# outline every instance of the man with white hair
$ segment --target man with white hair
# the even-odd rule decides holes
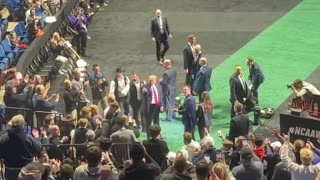
[[[41,143],[36,140],[29,134],[25,134],[24,130],[25,120],[23,116],[20,114],[15,116],[10,120],[11,128],[8,132],[0,136],[0,159],[4,159],[5,171],[5,179],[11,180],[12,179],[17,179],[21,168],[28,164],[32,162],[34,157],[41,152],[42,148]]]
[[[280,162],[281,162],[280,154],[280,150],[282,145],[279,141],[277,141],[270,143],[270,141],[268,138],[266,141],[266,145],[271,148],[271,149],[273,153],[271,154],[267,154],[265,158],[265,159],[267,163],[267,170],[266,168],[267,175],[267,179],[270,180],[272,179],[273,174],[275,166]]]

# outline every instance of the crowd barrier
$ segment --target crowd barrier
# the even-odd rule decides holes
[[[27,72],[34,60],[38,58],[43,55],[44,51],[46,51],[48,46],[48,43],[50,39],[52,34],[57,31],[61,34],[65,34],[66,29],[69,24],[69,21],[70,15],[74,9],[78,6],[78,0],[69,0],[64,4],[63,4],[61,9],[55,14],[56,20],[56,22],[46,24],[46,25],[43,30],[44,32],[43,36],[35,38],[19,59],[17,65],[16,64],[17,71],[22,72],[20,73],[25,74]]]

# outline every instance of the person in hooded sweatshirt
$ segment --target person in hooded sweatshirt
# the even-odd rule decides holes
[[[24,133],[25,118],[20,114],[15,116],[11,119],[9,124],[11,124],[11,129],[9,129],[7,133],[3,134],[0,138],[0,159],[4,159],[5,171],[5,179],[12,180],[18,180],[18,175],[21,169],[28,164],[32,162],[34,157],[41,152],[42,148],[41,143],[35,139],[29,134]]]
[[[187,160],[183,157],[178,157],[175,161],[173,166],[175,171],[171,174],[165,174],[159,179],[164,180],[192,180],[192,178],[188,172],[187,171],[187,165],[188,167]]]
[[[251,148],[247,147],[243,147],[240,151],[240,159],[241,163],[240,165],[233,168],[232,171],[233,176],[238,180],[263,180],[263,165],[259,158],[255,156],[254,155]]]
[[[132,147],[130,151],[130,156],[132,160],[132,165],[126,168],[121,172],[119,176],[119,180],[153,180],[158,176],[161,174],[161,169],[157,163],[149,156],[145,149],[143,145],[137,143],[132,145]]]

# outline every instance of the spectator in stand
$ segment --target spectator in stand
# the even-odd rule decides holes
[[[35,111],[45,111],[49,112],[55,110],[58,102],[59,100],[59,95],[58,93],[54,94],[50,97],[46,99],[45,99],[44,95],[45,91],[45,86],[41,85],[37,85],[36,88],[36,93],[33,98],[34,98],[35,104]]]
[[[133,130],[125,128],[125,123],[127,120],[128,122],[127,117],[123,116],[119,118],[118,118],[116,122],[117,122],[117,126],[118,124],[121,128],[110,136],[111,139],[113,143],[133,143],[137,141],[136,137],[133,131]]]
[[[136,180],[140,179],[149,180],[153,180],[158,176],[161,174],[161,170],[159,166],[146,151],[143,145],[139,144],[133,144],[132,148],[130,150],[130,156],[132,160],[132,164],[123,171],[121,172],[119,176],[119,180]]]
[[[111,119],[105,119],[107,120],[103,122],[103,132],[104,136],[108,137],[112,134],[111,130],[114,125],[116,124],[116,120],[120,117],[122,116],[120,111],[119,109],[119,105],[116,103],[111,103],[110,105],[110,109],[109,109],[111,117],[109,118]]]
[[[207,180],[209,176],[209,164],[205,161],[201,161],[197,163],[196,166],[196,179],[199,180]]]
[[[85,107],[88,102],[90,102],[91,101],[87,100],[85,88],[89,85],[89,81],[82,82],[84,81],[81,78],[81,72],[79,68],[75,68],[73,71],[72,87],[73,89],[74,90],[79,92],[82,91],[81,95],[77,104],[78,104],[77,108],[78,116],[80,115],[80,112],[83,107]]]
[[[40,163],[38,162],[33,162],[26,165],[26,166],[22,168],[17,178],[14,179],[24,180],[28,179],[37,180],[47,179],[49,180],[49,177],[50,169],[46,169],[46,167]],[[13,178],[12,180],[14,180]]]
[[[210,174],[211,180],[236,180],[233,176],[229,169],[228,168],[226,164],[219,162],[215,164],[214,164],[212,168],[209,170]]]
[[[111,175],[111,171],[109,167],[107,166],[101,166],[100,164],[102,157],[102,152],[100,148],[101,147],[95,146],[91,146],[93,147],[89,147],[86,152],[86,160],[87,164],[78,166],[75,171],[74,178],[76,180],[95,180],[99,179],[101,180],[105,179],[109,179]]]
[[[230,161],[229,167],[231,171],[234,167],[241,165],[240,164],[240,149],[244,148],[243,147],[243,141],[247,139],[246,138],[242,136],[240,136],[237,138],[236,139],[234,143],[235,143],[235,147],[232,153],[231,152]]]
[[[195,153],[196,152],[200,151],[200,144],[192,139],[192,134],[187,132],[184,135],[184,143],[185,145],[181,148],[188,151],[189,158],[187,160],[190,162],[192,162],[192,158],[194,157]]]
[[[281,159],[287,168],[288,167],[292,175],[292,180],[299,180],[303,179],[307,180],[316,179],[317,175],[320,171],[320,164],[312,165],[313,152],[309,149],[305,148],[302,148],[299,153],[300,153],[300,157],[302,164],[300,165],[292,161],[289,157],[288,152],[291,145],[290,144],[290,139],[288,135],[284,135],[284,143],[281,149]]]
[[[204,159],[209,158],[209,159],[212,163],[216,163],[217,161],[217,154],[216,150],[214,146],[214,141],[212,137],[209,136],[205,138],[202,145],[201,144],[201,149],[200,153],[196,154],[193,158],[192,160],[193,164],[195,164]]]
[[[12,31],[7,37],[12,47],[13,48],[18,47],[20,49],[26,49],[28,46],[25,41],[23,42],[21,42],[21,40],[19,36],[18,37],[15,31]]]
[[[45,15],[43,5],[43,0],[36,0],[36,3],[34,9],[35,7],[35,15],[41,18],[40,19],[40,20],[43,25],[44,25],[45,21]]]
[[[154,125],[150,126],[149,130],[151,137],[151,139],[143,141],[143,144],[145,148],[147,153],[157,162],[163,172],[167,167],[167,161],[166,157],[169,152],[169,149],[166,142],[162,140],[161,139],[161,129],[159,125]]]
[[[51,160],[52,159],[59,159],[61,161],[63,159],[63,155],[59,148],[57,147],[58,145],[66,143],[69,139],[67,136],[63,136],[62,139],[60,133],[60,129],[57,125],[53,125],[51,128],[51,136],[49,138],[49,144],[55,145],[49,148],[51,149],[48,149],[48,154]]]
[[[243,147],[240,151],[240,155],[241,163],[239,166],[235,167],[232,169],[232,173],[237,180],[249,180],[247,179],[254,180],[263,180],[263,165],[260,159],[255,156],[254,155],[251,148],[247,147]]]
[[[79,124],[79,128],[77,128],[74,132],[74,138],[73,136],[74,140],[73,143],[76,144],[81,144],[85,142],[86,142],[86,133],[87,133],[89,129],[87,127],[88,123],[88,119],[84,118],[80,118],[79,121],[78,126]]]
[[[281,162],[280,154],[280,150],[282,145],[279,141],[274,141],[276,142],[271,143],[269,138],[267,138],[266,141],[266,146],[270,148],[272,153],[270,154],[266,154],[266,156],[264,160],[267,162],[267,166],[266,170],[267,180],[272,180],[272,178],[275,166],[280,162]]]
[[[65,90],[63,93],[63,97],[65,105],[65,114],[70,114],[72,115],[72,119],[76,122],[74,123],[77,124],[77,112],[76,107],[77,109],[77,103],[79,100],[79,96],[81,95],[82,91],[78,92],[73,90],[72,88],[72,84],[70,80],[68,79],[67,78],[64,82]]]
[[[60,174],[58,178],[56,179],[59,180],[74,180],[74,170],[72,166],[68,164],[62,164],[60,168]]]
[[[176,159],[173,166],[175,171],[171,174],[166,174],[161,177],[161,180],[192,180],[192,178],[188,172],[187,171],[187,167],[188,165],[186,159],[182,157],[180,157]]]
[[[236,116],[233,117],[230,122],[229,135],[228,139],[233,142],[234,142],[236,137],[241,136],[247,137],[249,132],[249,119],[248,115],[242,113],[243,106],[241,103],[237,102],[235,102],[234,105],[234,111],[236,115]]]
[[[49,7],[51,11],[51,14],[53,15],[57,14],[56,13],[59,9],[61,5],[60,2],[60,0],[50,0],[49,3]]]
[[[123,114],[128,116],[129,112],[129,101],[130,79],[123,73],[126,71],[120,68],[116,68],[116,74],[112,81],[110,83],[110,89],[109,94],[113,94],[115,96],[116,100],[118,103]]]
[[[84,9],[79,7],[77,10],[76,14],[71,17],[71,23],[77,33],[74,38],[75,38],[77,47],[77,53],[82,56],[85,57],[87,57],[86,51],[87,41],[87,29],[88,21],[87,17],[84,13]]]
[[[43,33],[42,29],[43,27],[43,26],[40,19],[42,18],[38,16],[36,16],[35,12],[35,8],[33,8],[30,10],[30,14],[27,18],[27,25],[29,33],[28,34],[28,38],[29,42],[32,42],[35,37],[40,36],[41,36],[41,32]]]
[[[33,159],[37,154],[41,152],[42,148],[40,143],[34,139],[31,135],[25,134],[24,130],[25,121],[23,115],[15,115],[10,121],[11,125],[11,129],[6,133],[0,136],[0,159],[4,159],[5,173],[5,179],[12,180],[16,180],[20,171],[20,169],[29,163],[33,161]]]
[[[84,118],[88,120],[87,128],[88,127],[90,129],[92,129],[91,124],[88,122],[91,122],[93,118],[92,119],[91,112],[91,108],[90,106],[87,106],[83,107],[80,113],[80,118]],[[78,127],[78,124],[75,126]]]
[[[100,147],[105,158],[106,157],[109,159],[103,159],[101,163],[103,164],[101,165],[106,165],[110,166],[113,170],[114,173],[118,175],[118,170],[116,168],[120,167],[119,166],[116,161],[113,155],[110,151],[111,150],[112,142],[109,138],[103,137],[101,137],[98,141]],[[114,172],[116,170],[117,172]]]
[[[138,126],[137,128],[137,124],[136,124],[134,119],[129,119],[129,117],[123,116],[126,117],[125,126],[126,129],[129,129],[133,131],[137,139],[140,135],[140,132]],[[119,118],[116,120],[116,124],[111,128],[111,133],[113,133],[119,130],[120,128],[121,130],[121,123],[119,126],[118,122]]]
[[[265,145],[263,137],[260,135],[255,136],[257,137],[253,137],[252,142],[253,140],[253,148],[254,146],[253,150],[254,154],[263,162],[264,159],[266,154],[265,153]]]
[[[53,54],[55,57],[56,64],[58,63],[57,67],[59,68],[59,74],[62,74],[60,75],[67,73],[68,67],[67,68],[68,62],[67,64],[68,60],[65,56],[66,56],[64,50],[65,52],[65,41],[60,35],[58,32],[54,32],[50,41],[50,49]]]
[[[106,79],[104,74],[100,71],[100,69],[99,65],[95,64],[93,66],[93,72],[89,77],[89,81],[91,88],[93,103],[93,104],[98,105],[100,104],[101,108],[104,109],[106,108],[106,104],[105,103],[104,98],[106,94],[106,86],[108,86],[108,83]]]
[[[95,134],[95,139],[96,139],[103,135],[103,131],[102,126],[103,119],[101,115],[97,115],[93,117],[93,123],[94,123],[93,127],[96,127],[91,130],[94,130]]]
[[[209,93],[208,91],[204,91],[201,96],[201,104],[198,105],[197,114],[198,122],[197,127],[198,125],[198,130],[200,138],[201,140],[204,136],[204,128],[206,128],[208,132],[211,132],[212,120],[213,109],[213,105],[210,99]]]

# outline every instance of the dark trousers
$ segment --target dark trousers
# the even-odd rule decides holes
[[[156,51],[157,61],[160,61],[160,58],[163,59],[165,55],[169,48],[169,45],[167,36],[164,32],[157,40],[156,38]],[[161,44],[163,44],[163,47],[164,45],[162,52],[161,49]]]
[[[116,101],[117,101],[120,107],[121,111],[122,112],[124,113],[122,114],[128,116],[129,112],[129,97],[128,95],[124,97],[116,97]]]
[[[253,86],[251,90],[252,94],[256,99],[256,104],[260,103],[259,102],[258,97],[258,89],[260,85],[261,84],[253,84]]]
[[[149,132],[149,127],[153,124],[151,123],[159,125],[159,117],[160,107],[154,104],[151,104],[150,106],[150,110],[148,114],[147,112],[146,126],[147,136],[149,140],[150,135]]]
[[[194,141],[195,139],[194,135],[195,127],[195,126],[186,125],[185,124],[184,129],[185,134],[187,132],[192,134],[192,137]]]
[[[191,89],[193,89],[192,74],[193,76],[192,70],[188,69],[188,74],[186,75],[186,79],[185,84],[190,86]]]
[[[139,114],[141,118],[142,115],[140,114],[141,100],[140,100],[138,101],[136,102],[138,103],[131,104],[132,110],[132,117],[135,121],[136,119],[137,125],[139,125],[138,122],[141,122],[141,119],[139,119]]]
[[[18,176],[20,172],[20,170],[23,168],[17,168],[11,169],[5,168],[5,179],[8,180],[18,180]]]
[[[85,32],[81,32],[83,33],[79,33],[78,35],[75,35],[75,39],[77,47],[77,53],[80,55],[85,55],[85,52],[87,44],[87,33]]]

